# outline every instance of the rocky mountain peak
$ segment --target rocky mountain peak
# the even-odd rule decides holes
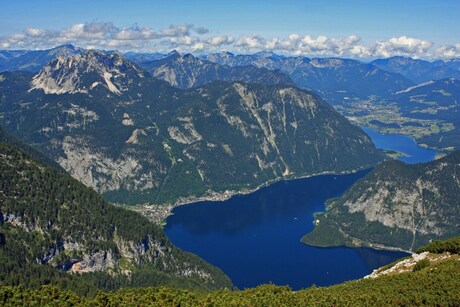
[[[331,68],[344,66],[346,63],[346,61],[342,59],[338,58],[314,58],[312,59],[311,59],[310,63],[313,67],[320,68]]]
[[[103,87],[115,94],[119,95],[128,90],[129,85],[136,83],[135,81],[145,77],[146,73],[143,69],[125,59],[121,54],[117,53],[106,54],[97,50],[89,50],[83,53],[70,56],[59,56],[44,67],[40,71],[33,79],[31,83],[31,90],[43,90],[46,94],[83,93],[88,93],[97,88]]]
[[[254,54],[255,56],[266,57],[272,57],[277,55],[272,51],[261,51],[259,52],[258,52]]]
[[[68,57],[66,56],[71,56],[84,52],[85,50],[81,48],[75,46],[71,44],[66,44],[64,45],[58,46],[49,50],[48,53],[50,55],[59,56],[63,56]]]
[[[166,57],[168,58],[171,57],[179,57],[182,55],[176,50],[172,50],[172,51],[168,53]]]

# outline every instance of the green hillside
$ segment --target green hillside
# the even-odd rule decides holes
[[[434,256],[444,256],[444,260],[437,263],[433,263],[423,268],[414,268],[409,272],[349,282],[330,287],[321,288],[313,287],[295,292],[286,287],[271,285],[263,285],[256,288],[239,291],[224,290],[211,292],[174,289],[165,287],[149,288],[125,289],[110,293],[100,292],[94,297],[80,297],[69,291],[62,291],[52,287],[45,287],[38,290],[33,290],[22,287],[0,287],[0,304],[7,306],[55,304],[61,306],[87,306],[100,305],[123,306],[144,306],[148,305],[157,306],[412,306],[417,305],[440,306],[458,306],[460,299],[460,263],[458,255],[443,254]],[[437,252],[443,252],[444,248],[438,248]],[[438,247],[446,243],[440,242]]]
[[[326,212],[317,216],[315,230],[304,236],[303,241],[308,244],[318,246],[338,246],[343,245],[399,248],[408,251],[414,251],[419,247],[435,239],[441,239],[460,235],[460,181],[460,151],[456,151],[441,159],[430,162],[410,165],[397,161],[390,161],[382,163],[346,191],[342,197],[330,200],[327,204]]]
[[[182,251],[173,246],[163,233],[162,229],[137,213],[108,204],[101,196],[66,174],[60,173],[36,160],[13,146],[0,142],[0,263],[0,285],[22,285],[35,288],[45,284],[57,285],[64,289],[72,289],[79,293],[93,293],[96,288],[112,290],[122,287],[165,285],[201,289],[215,289],[232,286],[230,280],[219,270],[193,255]]]

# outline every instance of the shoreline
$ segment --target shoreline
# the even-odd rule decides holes
[[[173,214],[173,209],[180,206],[189,205],[206,201],[217,202],[223,202],[232,198],[233,197],[241,195],[247,195],[258,191],[263,188],[279,182],[304,179],[326,175],[337,175],[337,176],[353,174],[375,167],[375,165],[369,165],[357,169],[342,171],[325,171],[318,173],[298,176],[286,177],[280,177],[263,183],[256,187],[251,189],[233,190],[226,190],[222,192],[218,192],[212,191],[211,194],[201,196],[192,198],[180,198],[175,202],[171,204],[166,203],[155,205],[151,204],[129,205],[120,205],[126,208],[136,211],[147,217],[150,221],[163,227],[166,225],[166,219]]]
[[[313,230],[303,235],[303,237],[299,240],[304,244],[314,247],[325,248],[343,247],[356,248],[369,248],[375,250],[380,250],[398,252],[402,252],[410,255],[416,253],[416,251],[406,250],[400,247],[390,246],[378,243],[374,243],[363,240],[352,236],[346,233],[340,228],[337,229],[341,234],[345,240],[342,244],[331,244],[327,245],[315,244],[315,242],[307,242],[303,239],[309,234],[315,231],[315,227]],[[323,214],[326,212],[318,212],[314,214]]]
[[[410,137],[416,144],[418,146],[422,148],[431,150],[435,151],[437,156],[438,155],[442,154],[444,155],[455,150],[453,147],[436,147],[423,143],[419,143],[419,138],[412,134],[403,132],[404,131],[400,131],[394,132],[396,133],[389,132],[383,128],[378,126],[366,125],[358,125],[359,129],[360,128],[367,134],[364,130],[364,128],[365,128],[373,130],[378,133],[385,135],[400,135]],[[394,152],[396,152],[405,154],[405,153],[397,151]]]
[[[300,242],[304,244],[312,247],[323,248],[347,247],[350,248],[369,248],[375,250],[387,251],[396,252],[401,252],[405,253],[409,255],[416,253],[417,252],[402,249],[397,247],[387,246],[380,244],[374,244],[370,243],[359,245],[350,244],[338,245],[322,246],[309,244],[302,241]]]

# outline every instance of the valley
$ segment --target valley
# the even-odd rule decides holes
[[[0,86],[3,96],[0,108],[0,122],[6,130],[28,143],[33,144],[50,156],[75,178],[104,195],[111,202],[123,204],[138,204],[149,203],[153,205],[188,202],[201,197],[213,197],[247,191],[286,178],[297,178],[322,173],[338,173],[367,168],[382,160],[384,156],[360,129],[350,123],[325,102],[312,93],[283,83],[275,85],[250,83],[215,81],[197,88],[179,89],[164,81],[152,78],[149,73],[117,53],[107,53],[91,50],[71,57],[61,57],[48,63],[38,74],[10,72],[2,73],[3,79]]]
[[[223,202],[205,201],[175,208],[166,220],[165,233],[176,246],[198,255],[210,263],[222,269],[239,289],[254,287],[260,284],[273,283],[277,285],[288,285],[295,291],[312,285],[325,286],[339,283],[347,280],[360,278],[370,273],[374,269],[407,255],[401,252],[381,251],[364,248],[352,248],[342,247],[323,249],[308,246],[299,241],[305,232],[313,230],[314,212],[323,211],[325,200],[342,194],[344,190],[368,172],[363,171],[355,174],[343,175],[324,175],[301,179],[279,182],[250,194],[237,196]]]
[[[326,287],[371,275],[378,279],[386,270],[381,268],[433,241],[458,236],[458,176],[459,119],[457,102],[460,86],[453,63],[398,59],[390,64],[329,57],[280,56],[273,53],[237,54],[226,52],[203,55],[172,53],[121,53],[116,51],[90,50],[67,45],[48,50],[2,52],[0,79],[0,126],[0,164],[2,171],[0,190],[0,259],[7,265],[0,273],[0,286],[21,284],[31,288],[48,283],[65,290],[74,287],[79,296],[91,296],[98,290],[110,291],[134,287],[163,286],[208,291],[251,288],[270,283],[298,291],[310,287]],[[391,269],[391,275],[402,267],[414,267],[425,258],[437,267],[453,266],[456,256],[422,254]],[[424,66],[421,71],[403,65]],[[401,269],[395,276],[413,271]]]
[[[357,100],[347,101],[342,104],[334,106],[337,111],[346,117],[352,122],[359,126],[372,128],[386,134],[403,134],[413,137],[421,146],[434,147],[439,150],[451,150],[450,146],[445,148],[441,147],[437,147],[430,143],[431,146],[427,144],[421,143],[423,138],[452,131],[455,127],[454,123],[445,121],[440,119],[435,119],[411,117],[410,113],[404,116],[396,102],[392,102],[384,99],[372,98],[368,100]],[[427,107],[427,109],[421,110],[420,113],[424,113],[434,112],[432,107]]]
[[[318,242],[328,242],[324,245],[312,244],[322,246],[337,246],[333,248],[317,248],[305,245],[299,240],[308,232],[313,231],[317,221],[324,221],[317,218],[319,212],[323,212],[326,207],[326,201],[340,196],[368,173],[368,170],[346,175],[319,175],[308,178],[283,181],[263,188],[250,194],[236,196],[224,201],[203,201],[172,209],[171,215],[166,219],[165,232],[174,244],[199,256],[221,268],[239,288],[252,287],[258,284],[271,282],[280,285],[287,284],[294,289],[300,289],[312,285],[325,286],[370,274],[372,270],[407,254],[408,248],[362,243],[362,245],[384,250],[361,249],[343,247],[343,242],[332,243],[329,239],[337,239],[336,232],[329,231],[329,238],[323,237],[328,234],[327,229],[318,235]],[[412,164],[435,159],[436,152],[417,146],[413,140],[406,136],[381,135],[367,131],[378,148],[383,148],[399,152],[405,155],[399,159]],[[351,271],[340,269],[345,266],[353,267]],[[267,272],[265,267],[277,267]],[[215,250],[224,251],[215,254]],[[316,235],[316,229],[311,235]],[[307,283],[305,276],[309,276]]]

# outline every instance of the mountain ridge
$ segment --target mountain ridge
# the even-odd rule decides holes
[[[20,70],[24,71],[37,72],[49,62],[59,56],[64,56],[75,55],[83,52],[83,48],[76,47],[70,44],[62,45],[46,50],[0,50],[0,71],[15,71]]]
[[[32,80],[30,91],[41,89],[47,94],[80,93],[87,93],[99,85],[103,86],[114,94],[118,95],[127,90],[128,84],[135,84],[140,79],[145,77],[146,73],[138,66],[128,61],[121,55],[117,53],[112,53],[108,55],[96,50],[89,50],[84,53],[78,54],[71,57],[64,57],[60,56],[46,65]],[[130,75],[131,79],[126,79],[125,75]],[[82,81],[86,78],[90,80]],[[85,82],[87,85],[83,86]]]
[[[420,83],[435,80],[450,78],[460,79],[460,71],[449,66],[449,62],[440,61],[436,62],[431,62],[419,59],[413,59],[409,57],[396,56],[388,58],[375,60],[369,63],[390,72],[399,73],[416,83]]]
[[[37,290],[20,287],[0,287],[0,302],[8,306],[28,305],[38,300],[48,304],[65,302],[71,304],[80,305],[112,304],[116,305],[137,304],[150,304],[154,302],[160,305],[176,304],[203,305],[209,304],[221,306],[240,305],[274,305],[278,306],[333,305],[442,305],[448,306],[457,304],[459,295],[460,283],[458,278],[459,262],[458,251],[450,253],[442,253],[450,249],[444,249],[443,245],[451,243],[458,245],[459,238],[454,238],[446,242],[435,241],[437,247],[433,250],[431,245],[424,247],[431,252],[420,252],[407,259],[403,259],[375,271],[375,275],[362,279],[328,287],[312,287],[296,291],[292,291],[289,287],[270,284],[240,291],[223,291],[203,292],[159,287],[124,289],[109,293],[100,292],[97,296],[82,297],[76,295],[72,292],[65,292],[54,287],[43,287]]]
[[[366,246],[389,249],[395,248],[407,251],[412,251],[434,239],[440,239],[460,235],[460,223],[458,215],[460,208],[460,202],[456,196],[460,194],[460,151],[456,151],[440,159],[429,162],[409,165],[396,160],[381,163],[365,177],[359,180],[340,197],[328,201],[325,213],[317,216],[314,230],[302,238],[303,242],[311,245],[326,246],[348,245],[353,246]]]
[[[232,82],[236,81],[258,83],[270,85],[279,84],[290,85],[294,85],[293,81],[286,75],[278,71],[271,71],[264,68],[260,68],[250,65],[242,67],[233,67],[226,65],[221,65],[196,57],[191,54],[181,54],[177,52],[172,52],[165,57],[152,61],[139,63],[143,68],[152,73],[154,77],[164,80],[174,86],[184,89],[200,86],[213,81],[218,80]]]
[[[263,85],[218,81],[188,90],[176,89],[165,82],[151,77],[142,69],[143,77],[138,76],[138,69],[130,70],[120,78],[120,94],[115,93],[107,86],[98,86],[90,90],[92,84],[101,78],[101,74],[90,73],[74,80],[72,73],[86,67],[84,61],[74,61],[70,57],[71,67],[59,65],[57,60],[37,74],[53,78],[67,76],[60,81],[71,83],[61,94],[51,94],[37,89],[18,93],[17,88],[27,88],[31,75],[3,73],[0,87],[5,96],[0,108],[4,127],[27,142],[37,145],[59,163],[77,179],[103,193],[112,201],[124,203],[162,203],[180,201],[185,198],[250,189],[273,180],[335,171],[340,172],[368,167],[383,159],[383,155],[376,150],[371,141],[360,129],[352,125],[317,96],[307,91],[284,85]],[[99,63],[112,64],[111,55],[98,53]],[[110,81],[119,86],[116,79]]]
[[[30,286],[36,283],[61,283],[66,288],[66,280],[73,283],[79,280],[86,287],[98,287],[102,289],[111,290],[125,286],[164,284],[194,288],[212,288],[231,287],[231,282],[221,271],[195,256],[177,249],[166,237],[159,226],[152,223],[138,213],[109,204],[98,194],[64,173],[59,173],[27,155],[13,146],[0,142],[0,246],[0,257],[2,264],[0,271],[1,284],[16,284],[19,280]]]
[[[331,104],[341,103],[344,97],[353,97],[366,98],[372,95],[383,96],[385,97],[397,91],[408,87],[415,84],[398,73],[388,72],[370,64],[351,59],[333,58],[281,57],[258,55],[236,55],[226,52],[215,54],[207,54],[206,59],[222,65],[236,66],[253,65],[266,68],[271,70],[278,69],[289,76],[296,84],[300,88],[317,91]],[[358,83],[354,82],[357,78],[361,81]]]

